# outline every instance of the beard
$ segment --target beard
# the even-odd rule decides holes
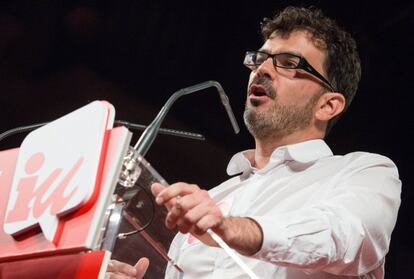
[[[244,114],[244,121],[247,128],[252,136],[260,140],[283,137],[303,129],[309,125],[311,121],[313,113],[313,109],[321,94],[314,95],[306,104],[301,106],[297,105],[282,105],[277,102],[276,92],[274,92],[274,98],[272,98],[275,102],[274,106],[264,111],[259,112],[255,110],[255,104],[250,105],[246,102]]]

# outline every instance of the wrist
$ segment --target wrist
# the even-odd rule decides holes
[[[257,234],[258,235],[257,240],[255,247],[252,247],[252,249],[249,255],[250,256],[254,255],[255,254],[260,251],[263,245],[264,236],[263,234],[263,230],[259,223],[254,219],[249,217],[244,217],[251,222],[255,229]]]
[[[228,217],[224,217],[222,223],[214,230],[229,246],[237,251],[242,254],[248,256],[254,255],[256,253],[261,249],[263,242],[263,234],[261,226],[254,219],[247,217],[234,217],[230,216]]]

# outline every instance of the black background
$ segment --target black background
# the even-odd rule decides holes
[[[168,181],[189,181],[211,188],[226,178],[225,167],[232,154],[243,149],[252,148],[254,143],[242,124],[242,115],[249,71],[241,64],[245,50],[258,48],[262,45],[259,24],[263,17],[270,17],[280,8],[290,5],[317,6],[349,31],[357,40],[363,65],[362,82],[353,104],[328,137],[327,141],[336,155],[358,150],[380,153],[389,157],[398,165],[403,183],[402,203],[386,266],[387,278],[413,278],[411,238],[414,234],[410,213],[413,208],[409,201],[414,197],[412,167],[412,93],[413,20],[414,4],[408,1],[395,1],[379,4],[372,1],[198,1],[102,0],[98,1],[28,0],[0,1],[0,130],[4,131],[19,126],[53,120],[94,100],[107,100],[115,106],[118,119],[144,124],[150,123],[169,96],[178,89],[208,80],[218,80],[228,95],[242,130],[239,135],[234,135],[217,93],[212,88],[181,99],[176,103],[164,122],[164,127],[200,132],[207,137],[206,143],[160,135],[146,157]],[[1,150],[18,146],[23,136],[14,136],[1,142]],[[133,142],[138,138],[140,132],[135,132]]]

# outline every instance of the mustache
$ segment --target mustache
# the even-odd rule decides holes
[[[272,82],[269,77],[265,76],[266,75],[262,75],[260,76],[256,76],[252,81],[250,86],[253,85],[260,85],[265,89],[266,93],[270,98],[274,100],[276,98],[277,94],[276,89],[272,86]]]

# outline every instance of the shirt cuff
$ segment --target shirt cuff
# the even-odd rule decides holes
[[[311,265],[330,254],[332,244],[325,240],[330,239],[331,233],[328,222],[321,216],[316,214],[310,210],[302,211],[282,213],[272,216],[249,216],[259,224],[263,233],[263,244],[261,249],[251,257],[273,263],[281,263],[291,265]]]
[[[260,216],[248,216],[253,220],[259,225],[262,231],[262,236],[263,236],[261,249],[251,257],[268,261],[272,258],[279,253],[283,253],[289,245],[289,243],[286,231],[286,225],[281,222],[277,221],[272,216],[272,218]]]

